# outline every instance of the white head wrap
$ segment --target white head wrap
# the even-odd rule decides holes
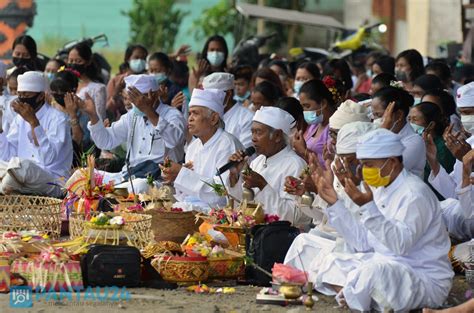
[[[368,117],[368,109],[362,105],[359,104],[351,100],[347,100],[341,104],[333,115],[329,119],[329,127],[335,129],[341,129],[343,125],[353,122],[359,121],[362,122],[370,122],[370,119]]]
[[[158,89],[158,84],[156,80],[154,75],[142,74],[138,75],[129,75],[124,78],[124,80],[126,84],[127,91],[129,87],[134,87],[138,89],[142,94],[146,94],[150,91],[157,91]]]
[[[457,89],[456,95],[456,99],[457,107],[459,108],[474,107],[474,82],[470,83],[462,86]]]
[[[32,71],[28,71],[21,75],[19,75],[17,79],[18,83],[17,92],[44,92],[46,89],[47,83],[46,85],[46,80],[42,72]]]
[[[356,153],[356,148],[360,137],[364,135],[368,132],[372,130],[376,129],[376,127],[373,123],[369,122],[353,122],[342,126],[337,135],[336,148],[336,154],[345,154]]]
[[[225,96],[225,92],[220,90],[214,89],[206,89],[204,90],[196,88],[193,91],[189,104],[189,107],[195,106],[199,106],[208,108],[213,111],[219,114],[220,118],[222,118],[224,114],[224,108],[223,104]]]
[[[204,89],[218,89],[223,91],[232,90],[234,89],[234,75],[229,73],[220,72],[216,72],[206,76],[203,80],[202,85]]]
[[[358,159],[381,159],[400,156],[402,155],[405,148],[401,142],[400,136],[384,128],[380,128],[369,132],[360,138],[356,148],[356,154]]]
[[[253,121],[259,122],[275,129],[279,129],[283,131],[286,135],[290,136],[292,127],[295,123],[295,119],[287,112],[279,108],[275,107],[262,106],[259,110],[257,110],[253,118]]]

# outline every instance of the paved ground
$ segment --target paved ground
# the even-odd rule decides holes
[[[9,301],[9,295],[0,295],[0,312],[15,313],[25,312],[46,313],[52,312],[71,313],[95,312],[99,313],[120,312],[136,313],[141,312],[171,312],[175,313],[188,312],[242,313],[253,312],[282,312],[293,313],[306,312],[303,306],[295,306],[283,307],[271,305],[257,305],[254,299],[260,288],[248,286],[237,286],[235,294],[192,294],[182,288],[175,290],[166,291],[150,289],[130,289],[132,300],[125,303],[107,303],[102,305],[96,302],[90,303],[63,302],[59,304],[52,305],[43,299],[33,302],[33,307],[28,309],[10,308]],[[458,304],[464,301],[464,295],[468,287],[462,276],[456,276],[453,289],[448,301],[450,305]],[[341,313],[350,311],[336,308],[336,303],[333,298],[318,295],[319,299],[316,303],[313,311],[330,313],[335,312]],[[85,297],[83,292],[80,297]]]

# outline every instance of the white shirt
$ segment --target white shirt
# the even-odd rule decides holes
[[[177,152],[184,143],[184,131],[185,133],[184,119],[179,111],[176,109],[164,104],[160,104],[156,110],[159,116],[159,120],[156,128],[147,118],[136,115],[131,110],[127,113],[109,127],[105,128],[101,120],[92,126],[89,121],[88,127],[91,133],[91,138],[99,149],[110,150],[115,148],[123,143],[127,144],[126,148],[127,154],[130,153],[130,167],[133,167],[144,161],[152,161],[156,163],[160,163],[164,161],[165,156],[168,154],[173,161],[180,161],[182,157],[178,159]],[[123,173],[126,173],[126,165],[123,169]]]
[[[425,183],[418,177],[403,170],[393,182],[387,187],[372,188],[374,200],[360,208],[361,220],[357,221],[344,206],[340,200],[326,210],[330,221],[349,243],[360,251],[373,251],[384,255],[395,261],[408,265],[427,282],[442,288],[450,288],[453,275],[450,263],[447,256],[450,248],[450,242],[442,216],[438,200],[435,195]]]
[[[297,204],[297,198],[284,191],[285,180],[287,176],[299,177],[307,163],[301,158],[288,146],[287,146],[278,153],[268,158],[263,155],[260,155],[250,163],[250,168],[262,176],[266,180],[267,184],[261,191],[259,188],[253,188],[255,196],[253,200],[257,203],[261,203],[266,214],[278,215],[281,220],[286,220],[292,222],[298,220],[300,212],[295,212]],[[229,188],[229,192],[238,199],[242,199],[242,176],[233,188]]]
[[[9,129],[11,124],[16,116],[16,112],[12,109],[11,104],[12,100],[16,99],[18,97],[13,95],[5,94],[5,90],[3,95],[0,96],[0,111],[2,111],[2,119],[1,123],[3,131],[7,133]]]
[[[8,161],[13,157],[34,161],[36,164],[56,178],[65,177],[69,177],[73,156],[73,151],[70,125],[68,121],[67,115],[53,108],[48,104],[45,103],[36,114],[40,125],[34,129],[39,146],[36,146],[33,139],[30,125],[21,116],[17,115],[13,121],[7,135],[4,131],[0,136],[0,160]]]
[[[87,98],[85,96],[87,92],[94,101],[95,105],[98,116],[103,120],[107,119],[106,118],[106,85],[101,83],[93,82],[89,82],[89,84],[81,89],[77,94],[77,96],[84,100]]]
[[[458,194],[456,190],[461,184],[462,178],[463,164],[460,160],[456,160],[453,170],[449,175],[446,171],[441,165],[437,176],[434,176],[433,171],[431,171],[428,181],[445,199],[451,198],[458,199]],[[472,136],[465,141],[474,149],[474,136]]]
[[[423,177],[424,169],[426,162],[426,149],[425,144],[421,136],[415,133],[409,123],[407,123],[401,130],[398,134],[401,138],[401,141],[405,148],[403,155],[403,160],[404,168],[410,172],[420,177]]]
[[[251,129],[252,121],[254,113],[244,107],[237,101],[231,109],[224,114],[225,130],[235,136],[242,144],[246,148],[252,146],[252,138]]]
[[[215,177],[216,170],[229,162],[229,157],[238,150],[244,149],[242,145],[233,135],[219,128],[214,135],[204,144],[200,139],[196,139],[188,146],[186,156],[185,163],[192,162],[194,168],[190,169],[183,167],[180,171],[174,182],[174,186],[176,190],[176,196],[178,200],[196,202],[200,201],[199,205],[206,208],[208,203],[210,206],[219,205],[225,205],[225,199],[216,195],[211,188],[202,181],[221,184],[220,178]],[[221,175],[223,180],[226,181],[229,172],[228,171]]]

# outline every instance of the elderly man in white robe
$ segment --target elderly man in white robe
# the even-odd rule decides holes
[[[223,119],[225,124],[225,130],[235,136],[242,144],[246,149],[252,145],[251,134],[251,129],[252,119],[254,114],[240,103],[234,100],[234,75],[222,72],[215,72],[205,77],[202,84],[204,89],[216,89],[224,91],[226,95],[224,102],[224,115]]]
[[[0,131],[0,193],[7,194],[15,193],[44,195],[56,197],[61,196],[61,190],[57,184],[69,177],[72,163],[73,153],[70,124],[66,115],[50,106],[45,100],[46,80],[42,73],[30,71],[18,76],[18,99],[11,102],[11,107],[17,114],[11,123],[8,132]]]
[[[133,105],[132,109],[125,114],[117,121],[112,123],[110,127],[105,127],[96,112],[94,101],[88,95],[85,101],[80,102],[81,109],[89,116],[90,120],[88,127],[91,133],[91,138],[99,149],[111,150],[124,143],[127,143],[126,163],[120,173],[98,172],[104,176],[104,182],[114,181],[117,186],[127,187],[130,192],[140,193],[146,191],[148,187],[146,181],[147,175],[152,175],[154,179],[159,179],[159,169],[158,164],[164,162],[166,156],[178,162],[183,156],[176,152],[184,145],[185,135],[185,121],[181,114],[178,110],[160,102],[157,82],[153,75],[130,75],[125,78],[126,89],[128,90],[127,96]],[[127,182],[132,178],[131,183]]]
[[[231,168],[228,182],[230,194],[239,200],[243,198],[243,187],[252,189],[254,193],[254,202],[262,204],[266,214],[278,215],[281,220],[289,221],[295,224],[302,224],[309,223],[309,218],[296,209],[296,197],[284,191],[285,177],[290,176],[299,176],[306,167],[306,162],[293,151],[289,144],[289,136],[295,120],[288,112],[276,107],[263,107],[255,113],[252,125],[252,141],[258,155],[250,164],[248,173],[241,173],[248,160],[243,151],[236,152],[229,160],[239,162],[235,167]]]
[[[221,184],[220,178],[215,176],[217,169],[225,165],[232,154],[243,148],[242,144],[232,135],[223,129],[224,101],[226,93],[216,89],[201,90],[196,88],[193,91],[189,106],[188,129],[190,134],[197,138],[188,146],[184,165],[173,162],[161,166],[163,178],[167,183],[173,183],[176,190],[176,198],[180,201],[191,205],[195,208],[206,212],[217,205],[222,206],[226,205],[226,198],[218,194],[212,186],[216,184]],[[223,180],[227,179],[228,172],[220,176]]]
[[[310,280],[314,280],[314,276],[320,263],[324,256],[334,251],[339,252],[354,252],[358,249],[349,244],[339,235],[325,212],[329,205],[319,195],[315,194],[314,201],[310,206],[299,201],[298,206],[305,214],[313,218],[313,222],[317,226],[307,233],[300,234],[292,244],[283,262],[301,270],[308,271]],[[354,122],[344,125],[339,131],[337,137],[336,150],[337,156],[331,167],[335,175],[333,185],[338,197],[344,204],[356,219],[359,219],[358,212],[358,207],[344,191],[345,182],[345,178],[348,177],[353,181],[355,185],[359,185],[361,181],[360,168],[360,164],[356,157],[356,145],[359,138],[376,127],[370,122]],[[293,177],[287,177],[285,187],[288,192],[295,195],[302,196],[307,186],[311,186],[311,192],[317,192],[309,174],[304,177],[304,181]],[[309,162],[312,164],[319,164],[314,162]],[[330,219],[335,216],[329,215]],[[334,225],[338,226],[337,221]]]
[[[418,177],[405,170],[401,159],[405,148],[401,142],[400,137],[385,129],[377,129],[364,135],[357,146],[356,154],[361,163],[364,183],[364,191],[359,190],[351,180],[346,179],[345,191],[359,207],[360,222],[351,214],[332,187],[332,172],[320,170],[313,174],[319,193],[331,206],[327,208],[327,213],[336,217],[331,218],[333,225],[348,242],[357,246],[359,251],[367,252],[354,254],[332,253],[324,258],[316,276],[315,286],[318,291],[328,295],[335,295],[339,302],[347,304],[351,309],[362,311],[374,309],[381,311],[392,310],[402,312],[425,307],[436,307],[441,305],[448,295],[451,287],[453,274],[447,255],[450,248],[450,240],[443,221],[437,198],[427,185]]]

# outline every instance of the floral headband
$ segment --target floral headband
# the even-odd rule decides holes
[[[81,75],[79,72],[71,68],[67,68],[64,66],[63,66],[59,68],[58,71],[59,72],[67,71],[72,73],[73,74],[79,79]]]
[[[336,79],[331,76],[327,75],[322,80],[322,81],[326,87],[331,92],[332,96],[333,99],[336,104],[338,104],[343,100],[343,96],[340,91],[337,87],[337,83]]]

